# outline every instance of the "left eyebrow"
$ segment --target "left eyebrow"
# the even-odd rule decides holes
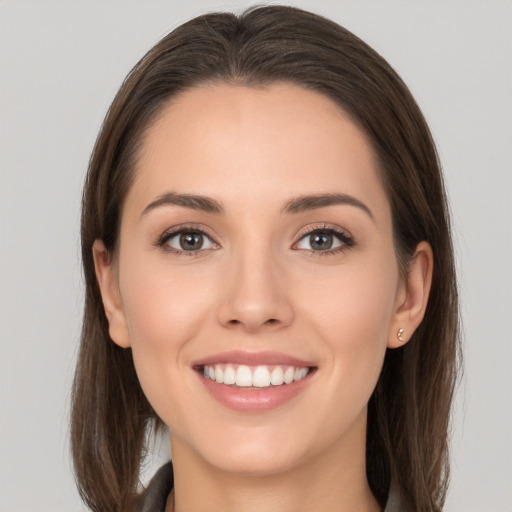
[[[366,213],[373,221],[375,220],[371,210],[368,206],[358,199],[350,195],[337,193],[306,195],[297,197],[287,202],[282,211],[283,214],[293,214],[334,205],[347,205],[357,207]]]

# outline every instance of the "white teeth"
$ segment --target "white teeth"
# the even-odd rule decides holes
[[[273,385],[280,385],[284,383],[284,373],[281,367],[278,366],[273,369],[271,374],[270,377],[270,383]]]
[[[300,380],[306,376],[308,372],[308,369],[306,368],[297,368],[294,373],[294,381]]]
[[[224,381],[223,383],[227,385],[231,385],[235,384],[236,380],[235,372],[234,368],[230,365],[227,365],[224,371]]]
[[[284,382],[287,384],[292,383],[294,379],[294,375],[295,371],[293,367],[288,367],[285,372],[284,375]]]
[[[204,377],[226,385],[235,385],[241,387],[249,387],[266,388],[271,386],[278,386],[300,380],[306,377],[309,372],[309,368],[305,367],[293,367],[271,366],[270,368],[264,365],[253,367],[252,368],[246,365],[216,364],[214,365],[206,365],[202,368]]]
[[[252,377],[252,382],[254,387],[266,387],[270,386],[271,382],[270,377],[270,372],[266,366],[258,366],[254,371]]]
[[[244,365],[240,365],[236,371],[235,380],[237,386],[244,387],[252,387],[252,373],[249,367]]]

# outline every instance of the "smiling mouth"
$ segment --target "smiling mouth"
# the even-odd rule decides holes
[[[287,365],[265,365],[253,366],[233,364],[209,364],[196,367],[197,371],[205,378],[231,387],[238,388],[258,390],[288,385],[306,378],[316,368]]]

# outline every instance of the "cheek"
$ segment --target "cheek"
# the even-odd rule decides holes
[[[302,312],[306,315],[314,311],[319,324],[325,326],[325,330],[331,332],[356,348],[362,343],[379,342],[387,338],[387,328],[392,317],[398,284],[398,270],[394,258],[368,258],[361,263],[333,269],[329,272],[310,273],[300,294],[304,299]]]
[[[327,364],[331,366],[334,378],[343,380],[347,395],[358,396],[364,401],[364,397],[369,398],[378,379],[386,350],[390,326],[393,316],[398,280],[398,272],[394,257],[371,264],[347,268],[342,271],[337,270],[322,279],[316,279],[315,287],[310,283],[308,294],[302,293],[308,299],[303,302],[303,317],[309,318],[313,328],[320,336],[328,349],[329,359]]]
[[[121,291],[133,356],[138,377],[145,394],[157,412],[165,404],[174,396],[173,391],[184,385],[182,381],[184,375],[188,375],[184,366],[187,360],[186,354],[190,351],[199,332],[208,321],[211,299],[210,286],[197,287],[198,277],[182,272],[173,272],[158,263],[154,265],[126,265],[124,286]]]
[[[198,321],[205,309],[205,305],[211,301],[210,286],[206,285],[204,277],[184,268],[173,268],[160,258],[155,258],[156,262],[146,258],[145,265],[128,262],[123,270],[127,278],[121,282],[123,303],[132,345],[140,344],[156,348],[160,345],[164,347],[176,347],[183,338],[192,337],[194,333],[194,328],[200,325]]]

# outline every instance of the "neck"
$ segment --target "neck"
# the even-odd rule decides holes
[[[365,465],[365,436],[362,428],[362,435],[348,443],[342,443],[308,461],[281,472],[268,475],[253,475],[225,472],[208,463],[178,439],[171,439],[175,481],[174,496],[169,500],[167,512],[172,511],[176,512],[208,510],[210,512],[260,512],[264,510],[268,512],[354,512],[379,512],[381,508],[371,492],[367,481]]]

